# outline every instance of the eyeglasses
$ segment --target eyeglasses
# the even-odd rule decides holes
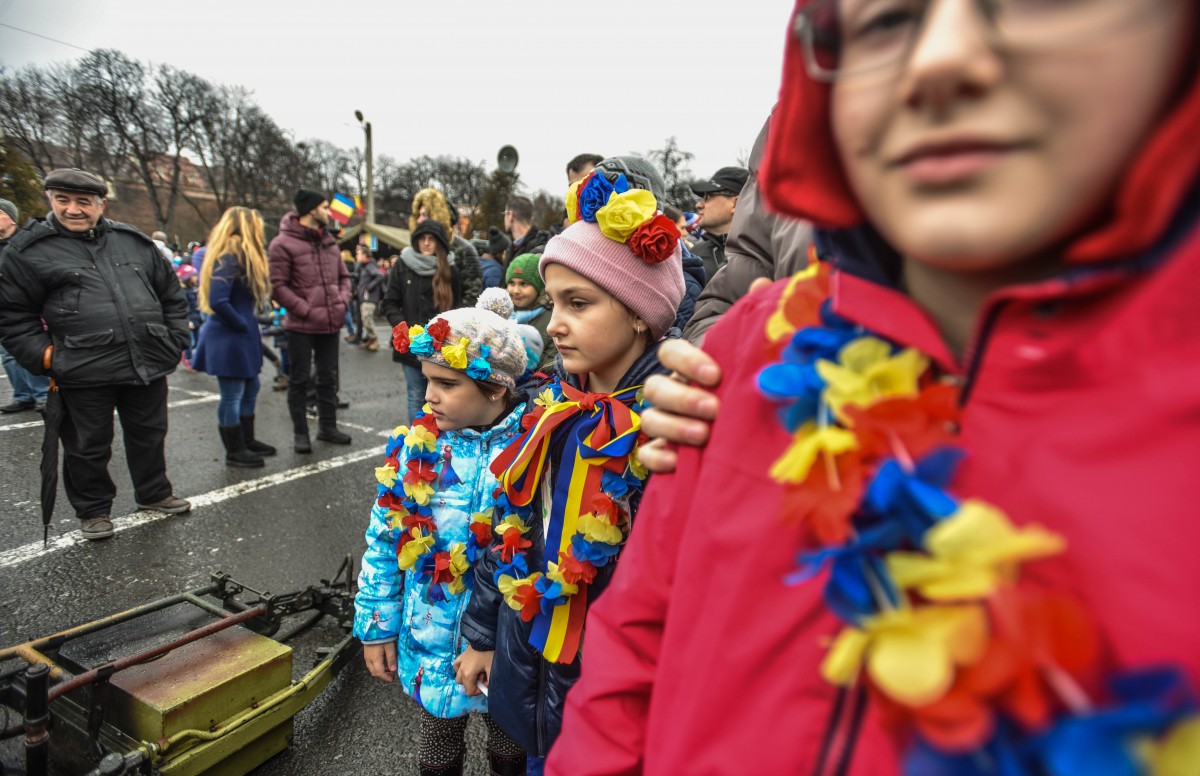
[[[732,197],[738,195],[728,190],[719,190],[717,191],[707,192],[701,195],[700,199],[706,202],[715,197]]]
[[[900,69],[923,31],[931,0],[815,0],[797,13],[793,30],[802,45],[807,73],[816,81],[831,82],[870,73],[890,75]],[[1017,48],[1047,48],[1081,41],[1132,22],[1139,15],[1159,6],[1158,0],[974,0],[980,16],[987,22],[994,44]],[[963,2],[967,0],[935,0],[939,2]]]

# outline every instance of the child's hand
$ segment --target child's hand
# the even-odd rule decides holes
[[[395,682],[397,673],[397,650],[395,642],[385,642],[387,643],[363,645],[363,652],[366,665],[370,674],[374,677],[388,683]]]
[[[475,696],[481,694],[480,684],[487,686],[494,657],[494,651],[477,651],[470,646],[453,662],[456,670],[456,681],[463,686],[467,696]]]

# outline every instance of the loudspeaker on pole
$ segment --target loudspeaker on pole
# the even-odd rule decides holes
[[[518,165],[519,157],[517,150],[513,145],[504,145],[499,150],[497,157],[498,168],[505,173],[510,173],[514,171]]]

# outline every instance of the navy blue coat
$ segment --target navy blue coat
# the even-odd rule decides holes
[[[202,326],[192,364],[195,369],[219,377],[248,379],[259,375],[264,357],[256,313],[257,305],[251,290],[239,272],[238,262],[234,256],[225,254],[213,268],[208,298],[212,313]]]

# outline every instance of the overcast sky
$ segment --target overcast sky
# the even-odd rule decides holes
[[[577,153],[621,154],[658,148],[673,134],[682,149],[696,154],[691,170],[699,178],[746,155],[776,98],[791,0],[609,0],[593,3],[564,0],[375,0],[371,2],[232,0],[0,0],[0,63],[7,68],[74,60],[85,52],[1,25],[9,25],[86,49],[112,47],[143,61],[176,66],[218,83],[248,87],[259,104],[297,139],[324,138],[346,148],[363,144],[353,111],[360,109],[373,124],[375,152],[403,160],[423,154],[453,154],[494,165],[497,149],[507,143],[519,148],[521,180],[532,190],[565,191],[565,163]]]

